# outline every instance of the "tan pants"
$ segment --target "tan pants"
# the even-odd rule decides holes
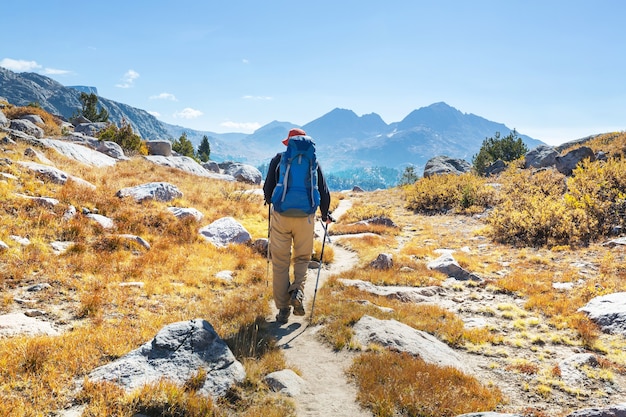
[[[270,245],[270,253],[273,270],[273,295],[275,304],[278,309],[289,307],[290,292],[296,289],[304,290],[308,267],[313,250],[314,230],[314,214],[307,217],[288,217],[272,211],[271,220]],[[293,282],[290,281],[290,264],[292,256],[292,246],[293,248]]]

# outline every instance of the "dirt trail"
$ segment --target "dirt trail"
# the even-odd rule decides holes
[[[318,269],[309,270],[305,291],[305,304],[307,313],[304,317],[290,316],[289,323],[276,328],[277,344],[283,348],[289,366],[298,370],[306,385],[295,399],[297,416],[372,416],[370,412],[361,408],[356,402],[356,387],[346,379],[345,370],[351,365],[354,354],[345,351],[335,352],[319,340],[317,333],[320,327],[307,327],[314,295]],[[351,269],[358,261],[357,255],[341,247],[333,245],[334,259],[332,264],[322,268],[319,272],[318,291],[323,285],[329,276]],[[338,208],[332,214],[337,219],[352,205],[350,201],[342,200]],[[321,239],[324,234],[322,225],[318,222],[316,226],[316,233]],[[273,313],[278,313],[274,308]]]

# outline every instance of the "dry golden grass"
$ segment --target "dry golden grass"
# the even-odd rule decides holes
[[[323,264],[329,264],[334,261],[335,255],[333,247],[327,243],[325,244],[318,240],[314,240],[314,245],[312,257],[312,260],[318,261],[322,260]],[[322,245],[323,247],[323,259],[321,259],[322,253]]]
[[[563,387],[559,377],[549,373],[555,366],[545,359],[551,357],[555,346],[580,346],[605,355],[618,367],[625,366],[624,341],[599,333],[596,325],[576,310],[593,297],[624,290],[624,252],[595,245],[574,249],[568,246],[557,246],[550,248],[516,248],[493,242],[484,237],[484,228],[480,221],[461,216],[419,216],[396,208],[392,213],[403,232],[355,239],[341,238],[336,243],[358,252],[361,262],[356,268],[341,274],[340,278],[365,280],[377,285],[397,285],[420,286],[440,285],[445,278],[427,269],[425,264],[439,256],[434,250],[442,248],[455,249],[454,257],[463,267],[484,277],[484,285],[475,284],[477,293],[471,294],[472,283],[458,285],[470,299],[474,295],[480,300],[483,294],[523,301],[493,305],[492,312],[484,311],[479,314],[494,318],[500,323],[497,327],[465,329],[459,316],[436,306],[417,305],[370,294],[342,284],[332,277],[319,292],[315,323],[323,324],[322,335],[336,349],[360,349],[353,341],[352,326],[365,314],[382,319],[396,319],[417,329],[426,331],[455,347],[501,359],[503,368],[519,374],[529,381],[525,390],[547,402],[556,395],[568,394],[584,403],[585,396],[592,395]],[[368,264],[383,251],[394,256],[394,267],[388,271],[371,270]],[[572,265],[582,259],[598,264],[598,273],[586,276],[582,285],[580,271]],[[401,208],[401,196],[390,189],[386,203]],[[573,290],[559,291],[552,287],[555,282],[575,283]],[[373,387],[363,385],[359,395],[363,398],[371,398]],[[534,408],[526,408],[527,415],[538,416],[553,415]],[[523,351],[527,362],[508,362],[508,358],[517,358]],[[356,378],[376,379],[374,372]],[[369,194],[365,197],[369,203],[380,197]],[[388,405],[399,397],[389,393]],[[380,307],[391,308],[393,312],[382,312]],[[375,369],[368,362],[362,368]],[[594,373],[594,379],[602,379]]]
[[[10,244],[0,263],[0,284],[5,292],[0,311],[9,313],[18,307],[9,294],[29,284],[45,282],[51,285],[38,305],[51,319],[68,329],[59,337],[14,337],[0,343],[0,415],[38,415],[62,408],[71,400],[73,381],[82,379],[91,370],[127,353],[153,337],[163,326],[176,321],[202,318],[212,323],[240,360],[258,367],[254,383],[245,384],[231,402],[211,404],[190,391],[165,385],[149,388],[134,396],[124,395],[117,389],[99,384],[90,387],[83,393],[88,415],[123,415],[157,410],[165,415],[258,415],[284,415],[293,413],[293,406],[281,400],[271,400],[259,376],[282,365],[269,336],[264,317],[270,315],[269,300],[271,295],[265,284],[265,258],[243,245],[220,249],[204,241],[197,232],[200,227],[224,216],[233,216],[257,238],[266,234],[266,216],[261,197],[248,193],[249,186],[207,179],[156,166],[140,158],[120,163],[111,168],[93,168],[71,161],[50,150],[45,154],[65,171],[93,183],[97,189],[92,190],[71,182],[64,185],[48,184],[17,165],[3,166],[1,170],[19,178],[0,182],[0,239]],[[120,199],[114,195],[121,188],[165,179],[179,187],[185,196],[169,204],[156,202],[137,203],[130,198]],[[206,215],[203,221],[177,220],[166,208],[170,205],[197,208]],[[112,233],[80,214],[82,207],[114,219],[116,227]],[[54,197],[61,202],[53,208],[38,205],[15,194]],[[74,246],[63,255],[55,255],[49,245],[53,240],[74,241]],[[119,238],[120,233],[138,235],[152,245],[149,251],[128,239]],[[32,243],[28,247],[15,244],[8,236],[27,234]],[[63,214],[71,204],[80,212],[71,221],[61,221]],[[233,282],[225,282],[214,276],[222,270],[233,270]],[[24,145],[16,145],[16,154],[23,155]],[[119,286],[138,281],[143,285]]]
[[[29,106],[20,107],[10,106],[4,108],[2,111],[8,119],[16,119],[26,115],[32,114],[40,116],[45,123],[39,127],[43,128],[45,134],[51,136],[56,136],[61,134],[61,120],[53,116],[39,107]]]
[[[466,375],[453,367],[441,367],[426,363],[422,360],[410,355],[385,351],[365,353],[359,357],[349,371],[356,381],[359,388],[358,400],[377,416],[395,416],[399,415],[431,417],[450,417],[466,413],[491,410],[503,402],[503,396],[497,387],[483,385],[474,378]]]

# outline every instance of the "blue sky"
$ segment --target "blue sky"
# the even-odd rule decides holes
[[[577,1],[545,0],[452,1],[390,0],[383,1],[323,0],[305,2],[281,0],[177,1],[117,1],[40,0],[31,2],[12,1],[3,5],[3,40],[0,47],[0,65],[17,72],[30,71],[47,75],[65,85],[95,85],[101,96],[149,111],[165,122],[212,132],[250,132],[274,120],[303,125],[336,108],[352,109],[357,115],[377,113],[388,123],[399,121],[415,109],[443,101],[465,113],[473,113],[553,145],[597,133],[626,130],[626,33],[623,29],[626,3],[620,0]]]

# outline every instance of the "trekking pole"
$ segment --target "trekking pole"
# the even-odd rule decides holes
[[[271,219],[271,204],[272,203],[268,204],[268,221],[267,254],[267,259],[266,280],[266,288],[269,287],[269,283],[270,261],[270,241]]]
[[[324,234],[322,246],[320,255],[320,259],[317,276],[313,299],[312,303],[310,316],[309,321],[311,323],[313,315],[316,297],[320,275],[321,270],[323,262],[323,256],[327,235],[328,225],[321,220],[324,230]]]

